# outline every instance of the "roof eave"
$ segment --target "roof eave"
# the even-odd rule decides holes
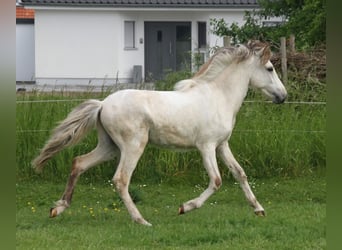
[[[97,4],[93,4],[89,3],[85,4],[78,4],[80,3],[74,4],[70,3],[66,4],[62,3],[58,4],[51,3],[53,4],[45,3],[44,4],[38,3],[39,4],[33,3],[24,3],[19,1],[20,6],[29,7],[54,7],[59,8],[57,7],[68,8],[124,8],[156,8],[154,9],[161,8],[177,9],[181,8],[208,9],[215,9],[219,8],[232,9],[253,9],[261,7],[256,4],[226,4],[135,4]]]

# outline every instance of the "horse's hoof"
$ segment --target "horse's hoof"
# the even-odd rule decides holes
[[[150,227],[152,227],[152,224],[146,221],[142,224],[142,225]]]
[[[180,215],[184,214],[184,212],[185,214],[184,207],[182,204],[179,208],[178,213]]]
[[[48,217],[52,218],[56,217],[58,214],[57,209],[55,208],[51,208],[50,211],[50,216]]]
[[[152,226],[152,224],[147,221],[146,220],[142,218],[139,218],[134,221],[137,222],[139,224],[146,226]]]
[[[266,215],[264,211],[265,210],[261,210],[259,211],[255,211],[255,214],[260,217],[265,217]]]

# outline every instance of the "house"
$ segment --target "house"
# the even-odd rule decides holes
[[[167,72],[178,70],[189,69],[194,66],[194,54],[199,53],[205,61],[210,47],[223,45],[222,38],[217,37],[211,33],[209,23],[211,18],[224,18],[227,23],[236,22],[242,24],[245,11],[258,8],[257,0],[19,0],[20,4],[26,8],[32,8],[35,12],[35,80],[37,84],[111,85],[117,83],[128,83],[144,81],[151,81],[163,78]]]
[[[30,82],[34,81],[35,77],[35,58],[34,29],[34,10],[30,9],[25,9],[21,6],[16,5],[16,10],[16,82]]]

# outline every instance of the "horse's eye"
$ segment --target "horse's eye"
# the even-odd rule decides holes
[[[266,69],[270,72],[274,71],[273,70],[273,67],[269,67]]]

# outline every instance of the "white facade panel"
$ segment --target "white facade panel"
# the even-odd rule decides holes
[[[28,82],[35,81],[35,54],[34,50],[35,46],[34,35],[34,24],[24,24],[26,23],[20,24],[20,23],[16,25],[16,81],[21,82]]]
[[[112,12],[105,12],[67,11],[37,10],[36,15],[36,69],[37,78],[98,78],[102,79],[115,77],[118,66],[118,60],[117,56],[118,42],[120,36],[117,32],[119,24],[119,17]]]
[[[192,51],[197,53],[197,22],[207,22],[207,33],[208,47],[224,45],[222,39],[213,35],[210,31],[209,23],[211,18],[224,18],[229,25],[234,22],[243,23],[244,10],[219,11],[207,10],[194,11],[188,10],[144,10],[140,9],[115,11],[116,10],[74,10],[70,9],[60,10],[51,10],[36,9],[36,74],[37,82],[41,84],[62,84],[66,83],[81,84],[101,84],[124,83],[132,81],[134,65],[141,65],[144,79],[145,40],[144,27],[145,22],[192,22]],[[135,48],[125,48],[125,21],[135,21],[135,31],[134,40]]]

